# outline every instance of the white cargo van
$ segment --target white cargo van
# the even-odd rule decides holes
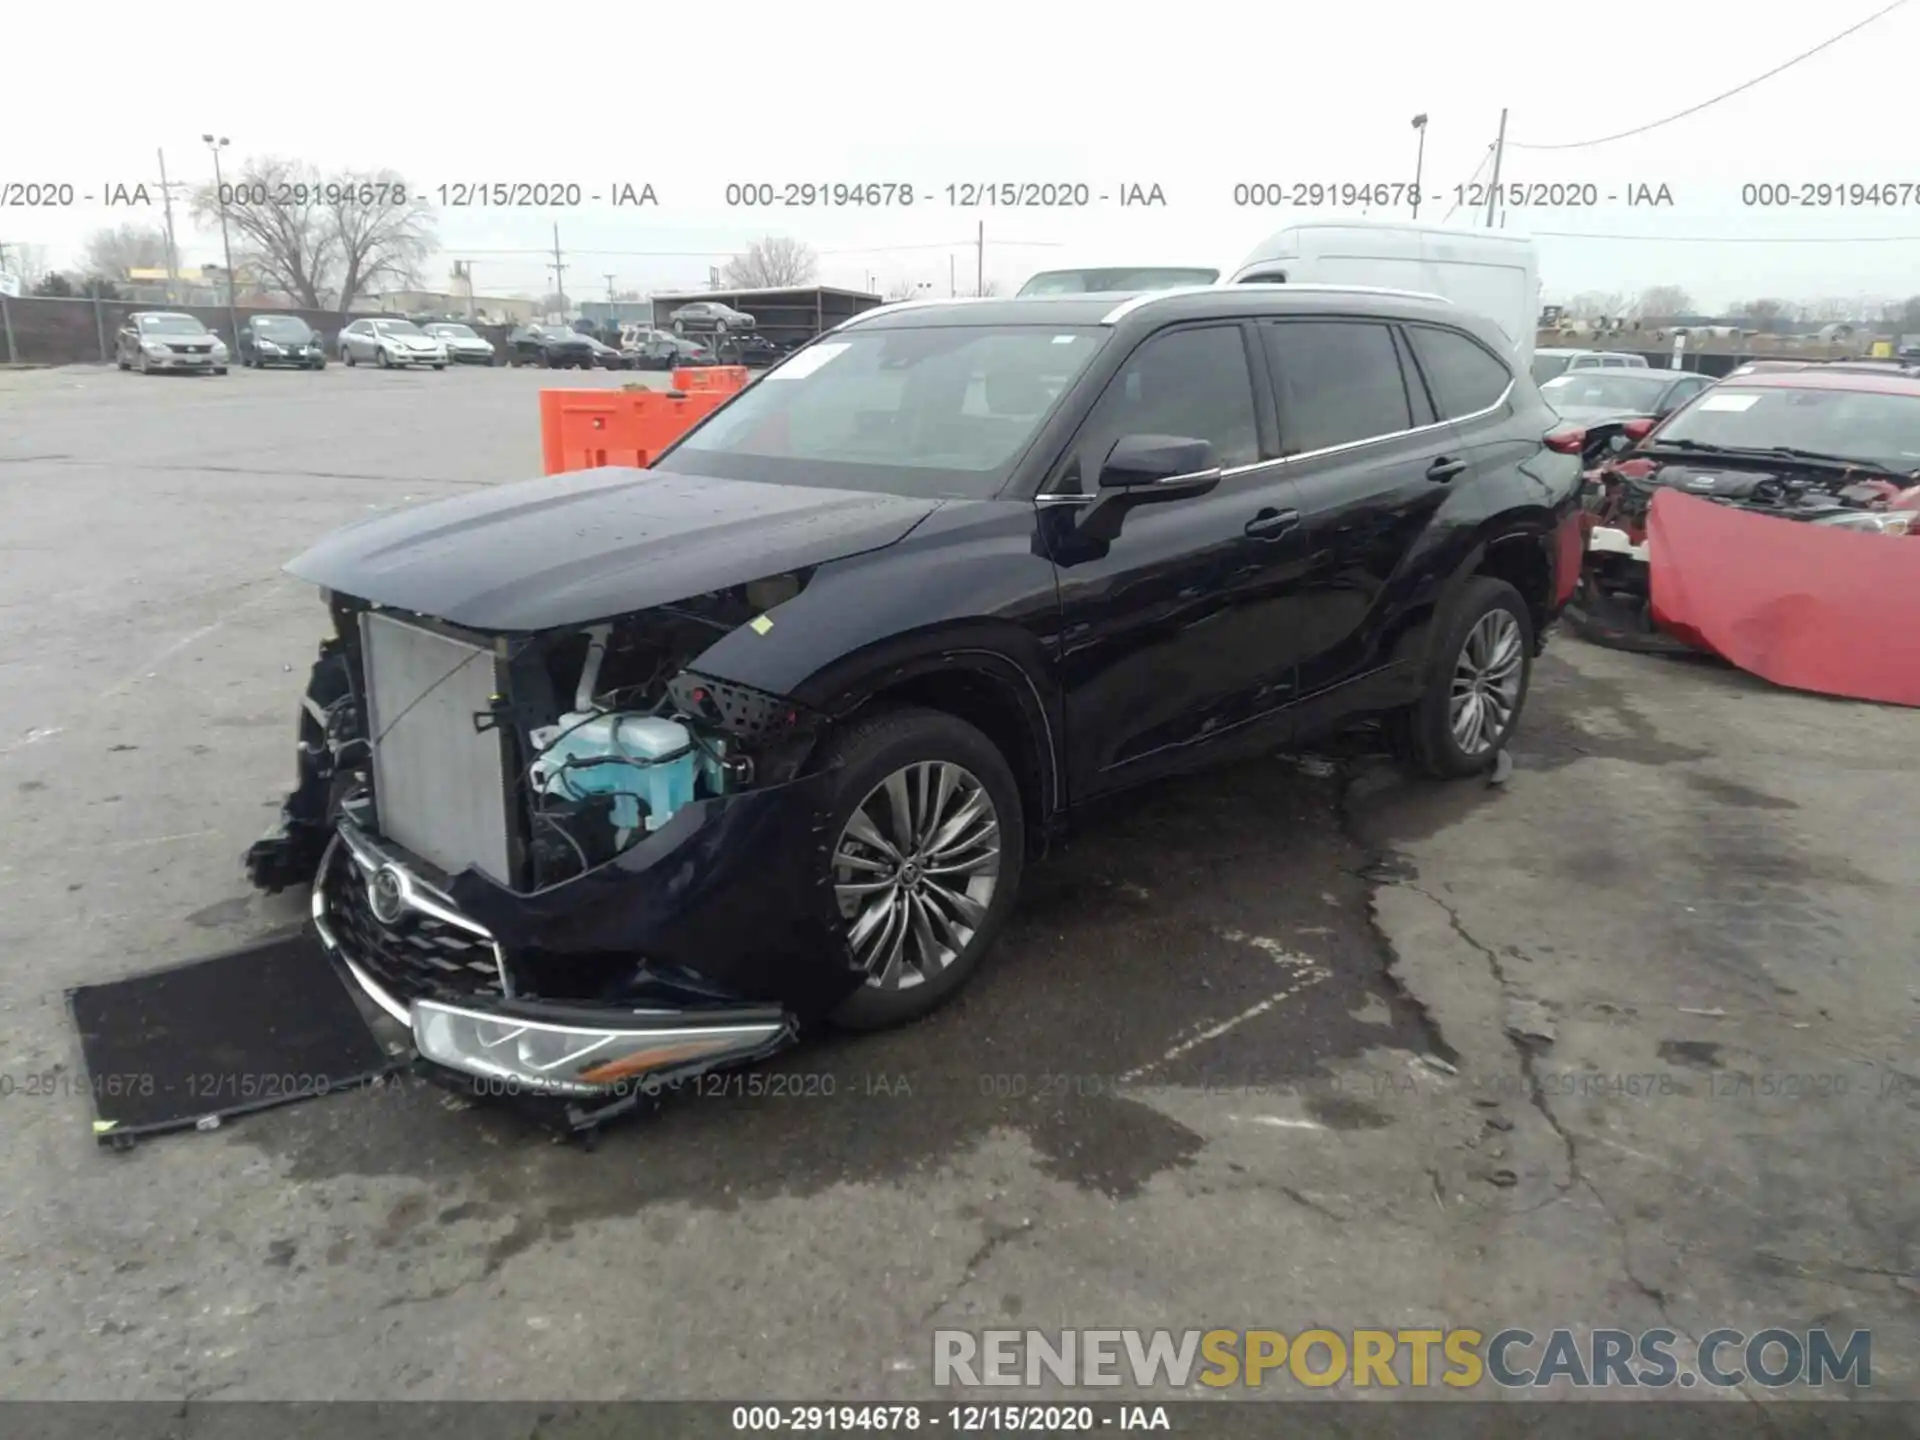
[[[1266,238],[1231,274],[1227,283],[1281,283],[1368,286],[1438,294],[1495,322],[1513,341],[1518,366],[1530,368],[1540,307],[1537,254],[1532,240],[1509,232],[1420,226],[1406,223],[1347,219],[1303,222]]]

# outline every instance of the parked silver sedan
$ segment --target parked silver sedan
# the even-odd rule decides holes
[[[403,319],[361,318],[341,329],[337,342],[341,360],[349,367],[365,360],[383,368],[412,365],[430,365],[437,370],[444,370],[448,362],[448,351],[442,342],[429,335],[412,322]]]

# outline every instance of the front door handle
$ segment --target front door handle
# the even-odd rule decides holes
[[[1435,483],[1447,483],[1467,469],[1466,461],[1442,456],[1435,459],[1425,471],[1425,478]]]
[[[1281,511],[1265,507],[1245,527],[1244,533],[1250,537],[1262,539],[1275,539],[1296,528],[1300,522],[1300,512],[1296,510]]]

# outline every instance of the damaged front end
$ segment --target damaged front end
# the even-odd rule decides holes
[[[428,1073],[480,1093],[564,1099],[575,1123],[589,1124],[667,1082],[772,1054],[861,983],[848,957],[825,860],[830,776],[805,769],[826,721],[803,704],[700,672],[698,658],[718,640],[760,618],[807,582],[801,571],[595,622],[529,634],[490,634],[328,593],[335,633],[320,646],[299,720],[299,776],[275,831],[247,852],[251,880],[269,892],[312,881],[312,920],[323,944],[378,1007],[409,1028]]]

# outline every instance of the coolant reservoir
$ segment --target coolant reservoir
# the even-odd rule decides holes
[[[577,800],[594,795],[614,796],[613,823],[624,832],[641,826],[640,805],[646,806],[645,829],[655,830],[665,823],[677,810],[693,800],[699,760],[688,728],[676,721],[655,716],[567,714],[555,726],[532,734],[535,744],[545,747],[532,768],[532,778],[544,793]]]

